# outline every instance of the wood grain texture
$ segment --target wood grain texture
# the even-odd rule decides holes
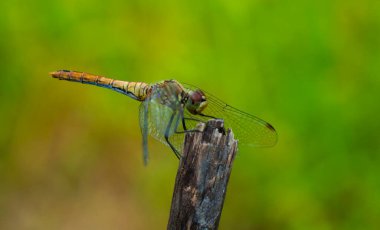
[[[200,124],[204,131],[187,133],[185,138],[184,149],[184,153],[177,173],[175,186],[173,195],[170,215],[167,229],[217,229],[221,214],[234,158],[237,151],[237,143],[231,130],[224,132],[223,124],[223,120],[211,120],[205,124]]]

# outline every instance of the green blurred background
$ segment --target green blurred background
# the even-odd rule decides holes
[[[274,148],[262,149],[240,148],[230,181],[219,229],[380,229],[380,142],[379,138],[380,34],[380,2],[344,0],[326,1],[262,1],[124,1],[118,0],[20,1],[0,1],[0,65],[1,69],[0,100],[0,229],[166,229],[178,160],[168,148],[150,139],[151,160],[147,167],[143,167],[140,129],[138,125],[138,102],[109,90],[52,79],[47,73],[59,69],[70,69],[93,73],[123,80],[153,82],[172,78],[199,86],[229,103],[272,123],[279,133],[279,142]]]

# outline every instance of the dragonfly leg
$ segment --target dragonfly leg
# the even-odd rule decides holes
[[[187,130],[185,122],[185,117],[183,115],[183,111],[182,114],[182,120],[181,118],[182,122],[183,128],[185,131]]]
[[[188,133],[192,133],[199,132],[199,133],[203,132],[197,129],[188,129],[190,130],[180,131],[175,131],[175,133],[179,134]]]
[[[164,135],[166,141],[171,148],[178,159],[180,159],[181,155],[178,151],[172,144],[169,140],[169,135],[170,129],[172,125],[173,120],[176,113],[174,112],[171,116]],[[178,127],[178,122],[179,120],[178,119],[180,118],[177,118],[176,124]]]
[[[181,132],[180,130],[178,133],[196,132],[202,132],[197,129],[193,129],[189,130],[188,131],[185,125],[185,120],[197,121],[198,122],[205,123],[205,121],[203,121],[203,120],[190,117],[183,117],[182,120],[184,131]]]
[[[175,133],[178,134],[188,133],[195,132],[203,132],[197,129],[191,129],[189,130],[180,131],[176,130]]]
[[[205,117],[216,119],[219,119],[213,116],[207,115],[200,113],[198,115]]]
[[[190,120],[194,121],[201,122],[205,123],[203,120],[190,117],[185,117],[182,119],[186,120]]]
[[[182,121],[183,129],[185,130],[181,131],[178,131],[178,125],[177,123],[175,133],[180,134],[186,133],[197,132],[201,132],[200,130],[196,129],[192,129],[188,130],[186,127],[185,122],[185,120],[192,120],[194,119],[189,119],[182,117]],[[196,120],[195,118],[194,120]],[[200,122],[202,122],[201,120]]]
[[[195,118],[187,118],[183,116],[183,110],[182,112],[182,117],[181,115],[182,119],[182,124],[184,131],[178,131],[178,124],[176,124],[176,128],[175,133],[180,134],[194,132],[201,132],[201,131],[197,129],[193,129],[189,130],[187,129],[185,120],[191,120],[200,122],[204,122],[203,121]]]

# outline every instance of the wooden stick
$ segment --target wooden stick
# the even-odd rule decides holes
[[[221,214],[233,161],[237,150],[237,143],[231,130],[225,132],[223,126],[223,120],[211,120],[205,124],[201,124],[204,132],[195,132],[187,133],[185,137],[184,149],[177,175],[172,201],[169,221],[167,229],[171,230],[186,229],[217,229]]]

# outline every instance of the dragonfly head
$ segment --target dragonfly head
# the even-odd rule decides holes
[[[199,114],[206,108],[208,104],[205,94],[200,90],[194,90],[196,91],[191,91],[187,94],[189,94],[189,97],[186,103],[186,109],[192,114]]]

